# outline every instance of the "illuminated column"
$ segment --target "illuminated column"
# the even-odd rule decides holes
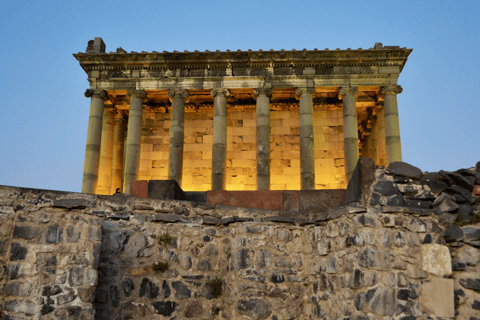
[[[358,142],[357,114],[356,111],[356,96],[358,93],[358,87],[342,87],[339,92],[339,97],[343,102],[343,121],[344,141],[345,163],[345,170],[347,178],[348,182],[352,175],[359,157]]]
[[[377,103],[378,107],[377,112],[377,145],[378,161],[378,165],[383,166],[387,166],[386,146],[385,131],[385,127],[384,106],[383,108],[384,102],[379,100]]]
[[[397,94],[403,91],[402,87],[398,85],[390,85],[392,86],[382,87],[380,92],[384,95],[385,117],[385,134],[387,157],[388,163],[399,161],[402,161],[401,146],[400,133],[398,111],[397,98]]]
[[[257,190],[270,190],[270,109],[269,98],[271,95],[271,89],[267,88],[258,88],[253,91],[256,97],[257,95],[256,108],[256,137],[257,159]]]
[[[82,187],[82,193],[95,193],[98,182],[98,175],[100,152],[102,129],[103,110],[104,106],[104,100],[107,96],[104,90],[93,90],[87,89],[85,93],[85,97],[91,97],[90,111],[88,127],[86,149],[85,154],[84,169]]]
[[[124,186],[124,193],[130,193],[130,183],[136,180],[138,174],[140,155],[141,133],[142,115],[143,101],[146,97],[145,91],[141,90],[129,90],[128,95],[130,98],[130,108],[129,112],[127,136],[125,165]]]
[[[371,149],[371,153],[370,157],[375,161],[376,165],[379,165],[378,154],[378,132],[377,115],[372,115],[372,120],[371,133],[370,139],[371,137],[371,145],[372,143]]]
[[[98,183],[95,194],[101,194],[106,195],[110,194],[111,173],[112,167],[112,153],[113,145],[114,123],[114,112],[113,108],[104,108],[103,117],[102,131],[101,142],[100,157],[99,166],[99,174]]]
[[[113,143],[112,166],[111,183],[110,194],[115,194],[117,189],[120,189],[120,193],[122,190],[123,167],[124,145],[125,123],[122,112],[117,110],[115,117],[114,133],[113,138]]]
[[[188,92],[185,90],[174,89],[169,91],[168,95],[172,103],[171,123],[170,132],[169,152],[168,173],[168,179],[176,180],[181,187],[182,180],[183,158],[184,136],[184,124],[185,104],[185,100],[188,96]]]
[[[301,190],[315,190],[315,169],[314,148],[313,125],[313,95],[316,91],[312,88],[297,88],[295,92],[297,97],[299,100],[299,108],[300,140],[300,156],[301,178]]]
[[[226,89],[212,89],[211,94],[214,98],[214,108],[213,131],[212,162],[212,190],[224,190],[226,185],[226,152],[227,130],[227,98],[230,92]]]

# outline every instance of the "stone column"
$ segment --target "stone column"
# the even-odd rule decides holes
[[[345,169],[347,180],[348,182],[352,175],[359,157],[358,140],[357,114],[356,107],[356,96],[358,93],[358,87],[342,87],[339,92],[339,97],[343,102],[343,121],[344,141],[345,163]]]
[[[316,91],[312,88],[297,88],[295,92],[299,101],[299,109],[300,141],[300,156],[301,178],[301,190],[315,190],[315,169],[314,148],[313,125],[313,95]]]
[[[372,115],[372,120],[371,133],[371,140],[372,144],[371,149],[371,157],[375,162],[377,166],[379,164],[378,155],[378,134],[377,115]]]
[[[85,97],[91,97],[90,111],[87,136],[82,187],[82,193],[95,193],[98,182],[98,176],[102,127],[104,100],[107,96],[106,92],[102,90],[95,90],[87,89],[85,93]]]
[[[126,151],[125,164],[124,187],[124,193],[130,193],[130,183],[136,180],[138,174],[140,157],[141,135],[143,101],[146,97],[145,91],[141,90],[129,90],[127,95],[130,97],[130,108],[129,112],[127,136]]]
[[[385,121],[384,112],[383,101],[380,101],[376,104],[378,104],[377,115],[377,144],[378,164],[376,165],[382,166],[386,166],[387,164],[385,136]]]
[[[382,87],[380,92],[384,95],[385,117],[385,134],[387,157],[388,163],[399,161],[402,161],[400,133],[398,111],[397,98],[397,94],[403,91],[402,87],[398,85],[390,85],[392,86]]]
[[[114,123],[114,112],[113,108],[104,108],[102,130],[101,145],[99,167],[99,173],[98,184],[96,190],[96,194],[110,195],[111,174],[112,166],[112,153],[113,145]]]
[[[122,182],[123,178],[123,165],[124,147],[124,143],[125,123],[122,112],[117,110],[115,117],[114,131],[113,140],[112,168],[111,181],[111,185],[110,194],[115,194],[117,189],[120,189],[121,193],[123,188]]]
[[[271,89],[267,88],[258,88],[254,90],[255,97],[257,95],[256,108],[256,137],[257,159],[257,190],[270,190],[270,109],[269,98],[271,95]]]
[[[174,89],[169,91],[168,95],[172,103],[171,123],[170,132],[169,152],[168,173],[168,179],[176,180],[181,187],[182,180],[183,158],[184,136],[184,124],[185,104],[185,100],[188,96],[188,92],[185,90]]]
[[[213,131],[212,162],[212,190],[224,190],[226,186],[226,152],[227,130],[227,98],[230,92],[226,89],[212,89],[211,94],[214,98],[214,108]]]

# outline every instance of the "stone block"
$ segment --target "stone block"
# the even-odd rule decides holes
[[[86,200],[84,199],[54,199],[53,203],[53,207],[71,209],[82,209],[86,208],[87,204]]]
[[[169,200],[184,200],[185,196],[183,191],[175,180],[149,180],[148,183],[148,198],[154,199]]]
[[[372,184],[375,179],[375,162],[370,158],[360,157],[355,168],[352,176],[348,184],[347,189],[347,202],[361,201],[363,206],[368,206],[368,199],[370,196],[370,188]]]
[[[422,244],[421,247],[421,268],[426,271],[441,277],[442,276],[447,276],[452,273],[451,264],[451,258],[450,253],[447,247],[439,244]]]
[[[421,286],[421,293],[419,303],[420,310],[440,318],[452,318],[455,316],[454,301],[454,279],[446,279],[433,277],[426,281]]]
[[[283,210],[288,211],[294,211],[298,212],[300,208],[299,200],[300,198],[299,191],[283,191]]]
[[[137,197],[144,198],[148,198],[148,181],[146,180],[135,180],[130,183],[130,195]]]
[[[281,191],[262,190],[254,191],[228,191],[212,190],[207,192],[207,203],[218,204],[229,206],[264,209],[275,210],[282,210],[283,204],[283,197]]]
[[[303,190],[299,191],[299,211],[304,212],[325,212],[329,210],[340,206],[346,203],[347,197],[346,190]]]

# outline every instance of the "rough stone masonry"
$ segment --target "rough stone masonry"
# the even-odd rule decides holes
[[[240,208],[183,201],[150,200],[124,196],[105,196],[1,186],[0,194],[0,319],[341,319],[480,319],[480,227],[479,220],[480,168],[463,169],[453,172],[424,173],[417,168],[401,162],[391,163],[388,168],[376,167],[370,159],[361,158],[351,179],[361,185],[353,202],[325,213],[274,211]]]

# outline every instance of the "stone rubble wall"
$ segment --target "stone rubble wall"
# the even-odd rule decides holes
[[[2,319],[328,319],[349,318],[358,320],[375,319],[478,319],[480,299],[480,228],[477,203],[478,178],[474,169],[462,170],[452,173],[429,174],[403,163],[393,163],[389,168],[377,167],[366,207],[355,202],[324,213],[279,211],[239,208],[182,201],[152,200],[121,196],[101,196],[0,186],[0,302]],[[223,293],[216,298],[210,282],[219,279]],[[159,262],[169,265],[165,272],[154,271]]]

